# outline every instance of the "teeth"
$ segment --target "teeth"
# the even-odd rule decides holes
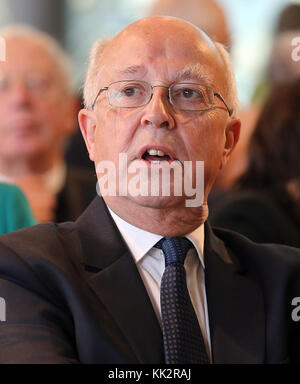
[[[165,156],[165,153],[163,151],[154,149],[148,149],[147,151],[149,155],[154,156],[161,156],[161,157]]]
[[[159,154],[156,152],[159,152],[155,149],[150,149],[146,151],[148,152],[148,154],[152,156],[156,156]]]
[[[150,160],[150,162],[156,164],[160,164],[160,161],[158,160]]]

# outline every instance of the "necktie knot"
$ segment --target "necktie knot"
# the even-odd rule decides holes
[[[165,237],[158,242],[155,246],[163,251],[165,258],[165,264],[166,268],[170,264],[178,262],[184,265],[185,258],[189,249],[193,248],[193,244],[186,238],[182,237]]]

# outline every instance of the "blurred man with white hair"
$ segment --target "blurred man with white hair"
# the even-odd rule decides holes
[[[8,26],[0,31],[0,36],[5,39],[6,47],[6,60],[0,63],[0,173],[8,177],[22,188],[28,199],[37,221],[62,221],[75,219],[84,209],[95,194],[95,182],[89,172],[76,169],[67,169],[64,160],[66,141],[75,130],[76,106],[71,84],[71,64],[67,55],[53,38],[28,26]]]

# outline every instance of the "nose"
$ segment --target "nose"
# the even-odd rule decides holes
[[[155,128],[162,128],[173,129],[175,124],[174,119],[170,112],[171,106],[168,99],[168,92],[167,87],[161,86],[158,87],[154,86],[152,97],[149,103],[145,107],[144,112],[141,123],[142,123],[142,126],[152,126]]]
[[[0,87],[0,97],[2,101],[7,103],[14,108],[27,107],[31,103],[32,99],[32,95],[30,90],[25,82],[21,79],[16,78],[14,79],[10,79],[5,81]]]
[[[14,106],[15,107],[27,107],[31,102],[31,96],[30,92],[26,86],[26,85],[20,82],[13,85],[9,91],[9,97],[10,101]]]

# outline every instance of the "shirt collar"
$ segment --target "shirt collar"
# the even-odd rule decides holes
[[[117,215],[109,208],[108,208],[117,226],[135,259],[137,264],[142,258],[163,236],[152,233],[139,228],[130,224],[121,218]]]
[[[140,262],[143,257],[148,253],[163,236],[149,232],[135,226],[127,222],[121,218],[108,207],[110,213],[129,249],[135,260],[136,264]],[[192,242],[196,250],[203,268],[205,267],[204,260],[204,223],[197,228],[197,229],[190,233],[184,236]]]

